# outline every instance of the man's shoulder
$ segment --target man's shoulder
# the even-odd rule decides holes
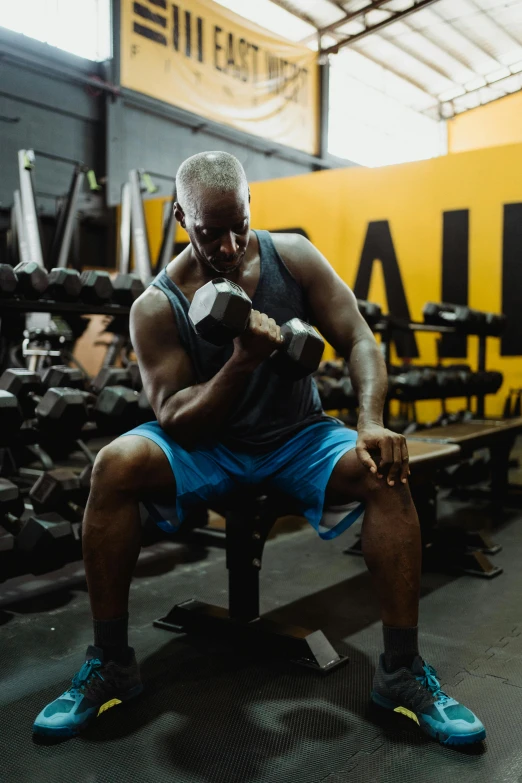
[[[131,319],[138,322],[155,318],[169,312],[169,303],[165,294],[161,289],[151,283],[133,304],[131,308]]]

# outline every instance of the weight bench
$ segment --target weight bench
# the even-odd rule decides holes
[[[505,420],[475,420],[451,424],[445,427],[438,427],[426,430],[424,434],[417,434],[409,439],[408,443],[421,442],[434,444],[453,444],[459,446],[462,458],[470,457],[475,451],[485,448],[489,449],[491,460],[491,500],[500,510],[504,507],[509,488],[509,458],[517,436],[522,432],[522,417]]]
[[[154,626],[175,632],[199,632],[227,637],[237,644],[251,644],[257,650],[263,649],[270,653],[277,653],[300,665],[324,674],[328,673],[347,662],[347,658],[337,653],[322,631],[278,623],[259,616],[259,578],[265,542],[277,519],[283,516],[298,513],[289,498],[278,493],[263,494],[261,487],[238,490],[226,500],[226,506],[214,507],[226,519],[226,566],[228,570],[229,600],[228,609],[191,599],[174,606],[166,616],[154,621]]]

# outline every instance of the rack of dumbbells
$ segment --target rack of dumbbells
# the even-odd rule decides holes
[[[11,219],[10,263],[0,264],[0,340],[2,344],[2,362],[0,378],[0,581],[20,573],[46,573],[81,555],[81,523],[96,451],[106,442],[143,421],[154,417],[145,397],[137,364],[131,361],[124,366],[104,366],[93,380],[71,361],[75,335],[69,324],[87,314],[111,316],[107,330],[128,335],[128,319],[131,305],[144,290],[144,282],[136,275],[124,270],[112,277],[106,271],[69,268],[72,231],[82,181],[86,175],[92,185],[95,180],[82,164],[56,156],[49,157],[75,164],[70,189],[57,220],[55,236],[46,258],[42,250],[33,182],[34,151],[19,151],[20,189],[15,195]],[[113,360],[121,358],[113,351]]]
[[[374,332],[379,335],[389,375],[389,389],[385,412],[385,421],[390,422],[389,404],[392,399],[400,402],[399,419],[392,424],[408,435],[423,429],[468,419],[484,417],[486,395],[498,393],[504,379],[501,372],[486,370],[487,337],[500,337],[505,329],[505,316],[481,312],[459,305],[427,303],[424,308],[424,323],[406,322],[393,316],[382,316],[379,306],[368,302],[358,301],[359,310]],[[393,365],[391,359],[391,348],[397,333],[433,332],[441,335],[478,336],[477,370],[472,370],[468,364],[443,364],[441,344],[439,340],[439,362],[434,366],[405,363],[401,366]],[[357,407],[357,401],[345,361],[337,360],[322,363],[315,377],[323,405],[327,410],[354,411]],[[417,420],[415,403],[423,400],[439,400],[442,408],[441,414],[434,422],[421,424]],[[466,408],[458,413],[449,414],[446,409],[446,401],[452,398],[463,398],[467,400]],[[475,412],[472,402],[476,398]]]

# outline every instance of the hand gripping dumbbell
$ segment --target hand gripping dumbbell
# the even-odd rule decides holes
[[[235,339],[247,329],[252,308],[252,302],[241,287],[224,278],[216,278],[203,286],[196,292],[189,310],[189,318],[197,334],[205,340],[217,346],[222,346]],[[282,344],[274,352],[270,358],[273,367],[281,377],[292,380],[302,379],[317,370],[324,350],[324,341],[314,328],[298,318],[293,318],[281,326]]]

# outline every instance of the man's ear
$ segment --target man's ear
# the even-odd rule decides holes
[[[251,202],[251,195],[250,188],[248,188],[248,201],[250,205]]]
[[[186,228],[185,221],[185,214],[183,209],[178,202],[174,202],[174,215],[177,222],[184,228]]]

